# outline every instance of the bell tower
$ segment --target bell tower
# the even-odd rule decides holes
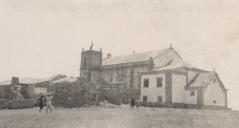
[[[100,67],[102,66],[102,49],[99,50],[101,51],[93,50],[93,44],[92,42],[90,49],[85,51],[86,50],[82,49],[81,56],[80,74],[80,77],[86,79],[88,81],[92,82],[96,82],[100,74],[99,75],[100,71]]]

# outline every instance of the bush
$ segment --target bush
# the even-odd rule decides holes
[[[102,91],[102,95],[106,101],[107,99],[108,101],[108,102],[113,104],[120,105],[122,104],[122,97],[120,91],[121,90],[115,89],[110,89],[108,90],[106,89]]]

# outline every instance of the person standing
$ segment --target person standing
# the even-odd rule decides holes
[[[132,107],[129,107],[134,109],[135,104],[135,100],[132,98],[130,102],[130,106]]]
[[[140,101],[138,100],[136,100],[135,104],[137,108],[138,111],[140,105]]]
[[[51,113],[52,111],[52,102],[53,96],[52,96],[48,94],[46,98],[46,113],[48,113],[48,109],[49,109]]]
[[[39,108],[39,112],[41,112],[44,106],[44,97],[42,96],[38,99],[38,103],[40,110]]]

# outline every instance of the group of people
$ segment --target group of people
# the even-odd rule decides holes
[[[38,100],[38,105],[40,109],[39,110],[40,113],[43,109],[44,107],[45,104],[46,106],[46,113],[48,113],[49,109],[51,113],[52,111],[52,102],[53,96],[49,95],[45,96],[47,97],[41,96]]]
[[[134,99],[135,98],[131,98],[130,101],[130,109],[134,109],[135,105],[137,109],[139,109],[140,103],[139,101]]]

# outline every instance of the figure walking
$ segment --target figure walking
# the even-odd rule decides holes
[[[40,112],[41,112],[44,106],[44,97],[42,96],[38,99],[39,111]]]
[[[52,111],[52,101],[50,101],[54,98],[52,96],[48,94],[46,98],[46,113],[48,113],[48,109],[49,109],[51,114]]]

